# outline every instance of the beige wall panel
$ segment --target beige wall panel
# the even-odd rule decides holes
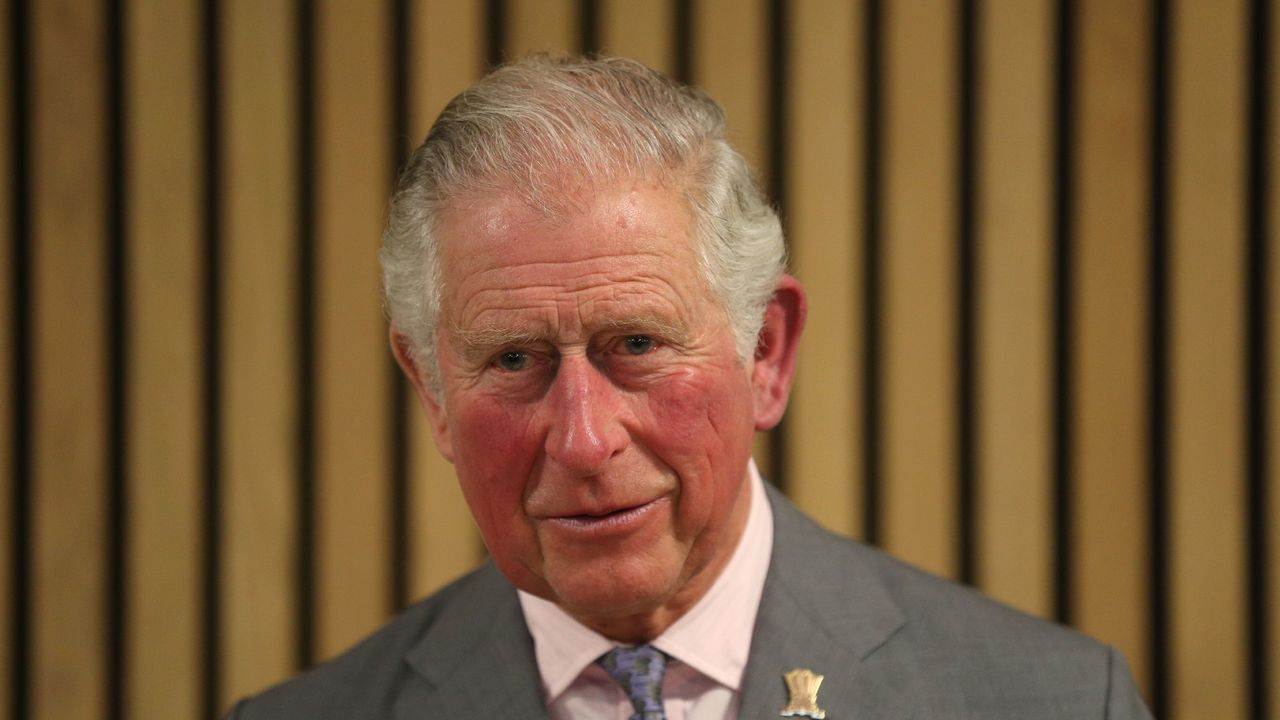
[[[105,197],[100,164],[105,161],[102,54],[104,50],[103,11],[97,2],[36,2],[28,8],[33,53],[32,120],[33,215],[32,220],[34,380],[33,467],[32,471],[33,527],[32,720],[87,720],[105,715],[104,661],[106,580],[101,549],[105,540],[105,371]]]
[[[327,658],[350,646],[384,620],[389,610],[389,457],[390,381],[386,328],[381,315],[378,251],[391,173],[388,161],[387,17],[385,3],[327,3],[318,6],[317,83],[321,89],[317,114],[317,353],[317,445],[316,646],[318,658]]]
[[[506,58],[514,59],[527,54],[541,52],[556,54],[576,53],[580,51],[580,43],[577,4],[574,0],[508,0],[506,17],[508,37]]]
[[[938,574],[951,575],[955,569],[955,454],[954,450],[955,246],[954,180],[955,92],[953,85],[956,19],[952,10],[924,0],[909,0],[885,5],[884,230],[884,343],[884,543],[891,552]]]
[[[418,400],[409,390],[410,486],[410,551],[409,586],[411,597],[423,597],[476,565],[482,554],[482,546],[451,466],[437,451]],[[478,0],[462,3],[451,0],[426,0],[414,17],[415,48],[421,49],[415,59],[412,125],[416,141],[424,138],[433,120],[450,99],[478,77],[483,63],[482,35],[483,7]]]
[[[981,88],[978,175],[981,181],[977,211],[978,315],[978,461],[977,546],[980,587],[998,598],[1033,614],[1047,616],[1051,612],[1052,566],[1051,388],[1052,384],[1052,206],[1054,6],[1049,0],[993,0],[983,6],[978,33],[984,38],[978,73]]]
[[[4,395],[0,398],[0,456],[5,464],[0,470],[0,518],[4,518],[6,530],[0,533],[0,557],[9,558],[11,553],[12,482],[14,478],[9,465],[16,449],[12,444],[11,403],[13,391],[9,384],[12,378],[13,327],[11,322],[13,307],[11,301],[13,289],[11,281],[13,269],[12,242],[6,241],[0,251],[0,349],[0,386]],[[15,109],[10,102],[13,92],[5,92],[0,101],[0,134],[5,140],[0,142],[0,226],[6,234],[12,226],[14,208],[11,204],[12,150],[9,141]],[[0,718],[9,718],[13,676],[11,662],[12,622],[0,623],[0,686]],[[11,11],[10,0],[0,0],[0,77],[8,79],[11,73],[9,44]],[[0,617],[11,618],[13,599],[12,572],[0,573]]]
[[[1270,394],[1267,423],[1269,433],[1267,486],[1270,504],[1269,518],[1280,518],[1280,40],[1280,14],[1273,7],[1270,15],[1272,22],[1270,37],[1270,136],[1268,141],[1271,154],[1268,172],[1270,195],[1268,225],[1269,231],[1268,244],[1270,267],[1267,285],[1270,301],[1268,347],[1269,374],[1267,381]],[[1271,702],[1273,710],[1280,708],[1280,522],[1271,522],[1268,527],[1269,535],[1270,626],[1269,657]]]
[[[410,500],[412,504],[410,590],[413,596],[426,595],[475,566],[483,555],[481,542],[457,483],[453,468],[438,452],[428,430],[425,416],[416,397],[411,394],[409,422],[411,481]],[[411,126],[420,129],[415,137],[424,138],[432,122],[451,98],[479,77],[483,63],[483,6],[480,1],[426,0],[415,19],[415,36],[421,38],[414,94],[415,106]]]
[[[1073,323],[1074,456],[1073,461],[1074,538],[1073,597],[1076,624],[1094,636],[1121,648],[1141,685],[1147,678],[1147,482],[1146,439],[1147,288],[1148,46],[1132,29],[1149,27],[1147,3],[1140,0],[1088,0],[1080,6],[1077,23],[1075,197]]]
[[[787,140],[791,155],[787,190],[792,268],[809,293],[810,309],[788,416],[789,443],[788,490],[795,501],[827,528],[846,535],[862,533],[861,382],[864,358],[859,319],[862,315],[860,278],[861,252],[861,98],[855,93],[861,82],[861,3],[836,3],[802,0],[791,5],[790,135]]]
[[[1177,4],[1173,20],[1172,123],[1170,358],[1171,396],[1170,436],[1171,616],[1171,706],[1180,718],[1245,717],[1245,629],[1243,613],[1245,585],[1242,404],[1243,370],[1243,197],[1244,63],[1244,2],[1240,0],[1191,0]]]
[[[194,717],[200,715],[201,529],[201,337],[200,128],[197,24],[199,8],[194,1],[177,2],[138,2],[126,14],[126,99],[132,121],[128,127],[128,280],[130,317],[128,323],[128,460],[129,496],[126,667],[126,703],[132,715],[139,718]]]
[[[633,0],[600,0],[601,28],[602,53],[633,58],[665,73],[672,73],[674,69],[674,44],[675,40],[673,3],[664,1],[637,2]]]
[[[295,114],[294,19],[289,4],[236,0],[221,5],[223,36],[223,207],[222,270],[223,386],[221,391],[223,524],[221,556],[223,637],[220,673],[223,681],[222,705],[293,673],[296,611],[297,470],[295,460],[298,432],[296,412],[296,270]]]
[[[694,23],[692,83],[706,90],[724,109],[727,115],[727,131],[730,142],[748,161],[762,185],[769,172],[764,164],[767,158],[766,94],[768,53],[765,3],[761,0],[700,0],[694,4]],[[772,468],[767,434],[757,434],[754,455],[762,472],[768,475]]]

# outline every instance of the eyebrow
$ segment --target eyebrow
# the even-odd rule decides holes
[[[451,333],[470,351],[481,351],[490,350],[510,345],[523,345],[547,341],[547,333],[536,332],[493,326],[471,329],[462,328],[455,325],[451,329]],[[602,325],[610,329],[639,334],[650,334],[670,340],[679,341],[686,337],[687,329],[681,324],[673,324],[648,315],[638,315],[633,317],[613,318],[604,321]]]

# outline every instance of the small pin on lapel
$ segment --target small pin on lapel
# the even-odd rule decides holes
[[[784,678],[789,694],[789,700],[786,706],[781,710],[780,715],[784,717],[806,717],[815,720],[824,720],[826,711],[817,706],[817,693],[824,677],[808,669],[795,668],[785,673]]]

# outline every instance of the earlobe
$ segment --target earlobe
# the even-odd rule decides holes
[[[760,333],[752,370],[752,377],[755,405],[755,429],[768,431],[779,422],[786,408],[795,368],[796,351],[807,313],[807,303],[803,289],[795,278],[783,274],[766,308],[764,320]]]
[[[420,402],[427,414],[432,435],[442,456],[450,462],[454,462],[446,411],[430,387],[424,374],[419,371],[413,359],[408,338],[392,326],[390,333],[390,344],[397,363],[411,383]]]

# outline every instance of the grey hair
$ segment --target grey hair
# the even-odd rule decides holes
[[[726,142],[724,111],[701,90],[676,82],[635,61],[616,58],[558,58],[531,56],[500,68],[462,92],[446,106],[404,169],[392,198],[381,254],[386,308],[393,326],[408,339],[410,357],[438,395],[437,334],[444,280],[439,262],[435,220],[453,199],[514,192],[531,207],[550,213],[566,211],[566,182],[603,187],[626,180],[654,179],[666,182],[683,195],[693,215],[702,275],[729,318],[742,361],[753,356],[767,304],[787,261],[780,221],[758,188],[744,159]]]

